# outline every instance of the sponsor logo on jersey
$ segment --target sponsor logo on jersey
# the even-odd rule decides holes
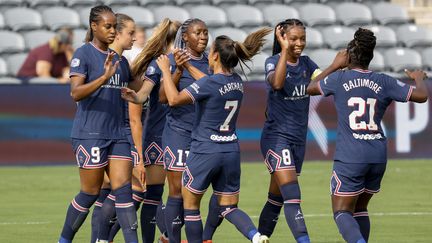
[[[378,133],[372,134],[360,134],[354,133],[352,134],[355,139],[362,140],[378,140],[383,138],[382,134]]]
[[[237,140],[237,138],[236,134],[232,134],[231,136],[221,136],[213,134],[213,135],[210,136],[210,138],[212,141],[223,142],[229,142]]]
[[[155,67],[151,66],[149,66],[146,71],[146,74],[149,75],[153,75],[154,74],[156,70]]]

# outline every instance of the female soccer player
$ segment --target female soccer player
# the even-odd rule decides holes
[[[169,69],[169,59],[165,56],[158,57],[157,62],[162,71],[164,80],[163,84],[170,106],[177,106],[196,103],[195,123],[192,129],[192,140],[190,154],[187,160],[185,171],[183,175],[183,184],[182,193],[184,201],[184,216],[187,238],[189,243],[201,243],[203,230],[199,208],[202,196],[211,183],[215,192],[219,197],[219,204],[221,208],[221,214],[232,223],[252,242],[268,242],[268,238],[260,235],[249,217],[237,207],[240,185],[240,164],[239,147],[236,132],[236,122],[243,95],[243,84],[240,76],[233,72],[233,68],[241,61],[250,60],[260,49],[264,42],[264,37],[272,30],[264,28],[249,35],[243,43],[236,42],[225,36],[220,36],[216,38],[209,55],[209,65],[214,74],[202,78],[178,92],[176,85],[172,81]]]
[[[285,217],[293,235],[297,242],[310,242],[300,205],[301,199],[300,189],[297,178],[300,173],[304,159],[309,107],[309,97],[306,93],[306,88],[312,78],[323,75],[316,64],[309,57],[301,55],[306,45],[305,25],[297,19],[288,19],[277,24],[275,28],[275,35],[273,49],[273,55],[265,61],[266,80],[270,86],[267,103],[266,118],[260,142],[264,161],[271,175],[268,197],[268,200],[262,210],[259,221],[259,232],[270,237],[274,230],[282,206],[284,206]]]
[[[180,27],[180,23],[176,21],[172,21],[168,19],[164,19],[154,30],[153,34],[147,42],[143,50],[137,57],[132,69],[133,76],[143,80],[146,83],[150,83],[152,87],[149,99],[148,112],[144,135],[143,132],[143,123],[146,115],[143,111],[142,104],[136,105],[130,103],[129,110],[129,115],[131,122],[132,133],[134,142],[146,168],[146,184],[147,190],[141,211],[141,226],[143,242],[153,242],[155,237],[155,218],[157,208],[161,201],[165,179],[165,171],[163,168],[163,157],[162,134],[165,124],[165,118],[168,111],[168,106],[159,102],[159,91],[161,79],[161,73],[159,67],[157,66],[155,58],[162,54],[168,54],[172,52],[173,46],[177,31]]]
[[[109,194],[103,202],[99,214],[94,220],[98,221],[91,225],[98,229],[93,229],[92,232],[96,231],[98,242],[112,242],[116,234],[120,228],[119,222],[115,220],[116,216],[115,207],[115,195]],[[135,40],[135,23],[132,18],[124,14],[116,13],[116,36],[114,42],[109,46],[116,54],[120,59],[124,59],[123,51],[131,48]],[[141,161],[136,166],[134,169],[134,176],[132,176],[132,196],[135,209],[137,210],[143,200],[144,194],[144,189],[142,185],[144,182],[144,167]],[[126,113],[126,124],[127,129],[125,130],[132,148],[134,145],[131,137],[131,133],[129,127],[129,119]],[[138,155],[133,147],[132,152],[134,158],[134,162],[137,162]],[[104,183],[101,191],[104,191],[106,187],[106,183]],[[100,200],[103,195],[99,195],[98,201]],[[126,110],[129,104],[125,103]]]
[[[142,97],[148,90],[141,82],[132,80],[127,61],[118,58],[108,47],[115,39],[116,29],[116,17],[109,6],[101,5],[91,8],[89,22],[90,26],[86,44],[77,49],[71,62],[71,96],[77,103],[77,110],[72,129],[72,144],[79,168],[81,187],[79,194],[73,199],[68,209],[63,229],[59,241],[61,243],[72,242],[74,236],[84,221],[92,204],[96,201],[104,178],[104,171],[107,170],[111,184],[112,192],[116,199],[116,213],[127,243],[138,242],[136,232],[136,214],[133,206],[131,185],[132,163],[130,144],[125,135],[125,116],[124,101],[121,97],[121,88],[127,86],[137,91]]]
[[[314,81],[307,89],[307,94],[328,96],[333,95],[338,118],[336,149],[331,182],[332,204],[334,219],[341,234],[348,243],[363,243],[368,241],[370,229],[370,223],[367,210],[368,203],[374,194],[380,190],[380,184],[385,171],[387,159],[386,150],[386,139],[381,126],[381,121],[386,110],[393,100],[401,102],[413,101],[421,103],[426,102],[428,95],[427,88],[423,80],[427,77],[422,70],[406,71],[407,76],[415,80],[416,87],[405,84],[387,75],[370,71],[368,67],[373,57],[373,52],[376,42],[376,38],[371,30],[359,28],[355,33],[354,38],[348,45],[347,50],[339,52],[329,70],[334,72],[323,79]],[[338,70],[347,66],[348,70]]]
[[[181,190],[181,184],[182,172],[184,171],[186,159],[190,150],[192,128],[195,116],[195,108],[193,104],[187,104],[177,107],[171,107],[167,115],[167,119],[163,133],[162,140],[164,151],[164,160],[169,186],[169,194],[165,209],[165,220],[167,227],[169,242],[180,243],[181,239],[181,228],[184,224],[183,219],[183,202]],[[208,58],[205,52],[208,42],[208,31],[207,27],[203,21],[199,19],[187,19],[181,26],[177,32],[175,43],[175,48],[187,51],[190,59],[182,59],[182,55],[170,56],[171,60],[176,58],[174,77],[173,79],[176,85],[181,90],[187,87],[197,79],[194,72],[190,72],[191,68],[187,69],[183,68],[184,61],[188,61],[188,63],[195,71],[203,76],[208,74]],[[163,87],[160,91],[160,100],[167,101]]]

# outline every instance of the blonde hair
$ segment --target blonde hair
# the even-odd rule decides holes
[[[177,21],[173,21],[167,18],[165,18],[154,30],[151,36],[146,43],[143,49],[137,57],[132,65],[132,75],[135,77],[141,77],[145,72],[148,66],[152,59],[159,56],[164,53],[169,45],[174,42],[177,31],[181,24]]]

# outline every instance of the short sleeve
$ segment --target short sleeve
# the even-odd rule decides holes
[[[210,89],[211,82],[208,76],[206,76],[196,81],[189,86],[184,89],[188,94],[190,96],[194,103],[197,101],[205,99],[210,96],[211,92],[211,87]]]
[[[313,60],[306,56],[307,58],[308,65],[311,75],[311,79],[315,78],[320,72],[321,74],[321,71],[319,67]]]
[[[80,76],[87,77],[88,73],[88,69],[87,60],[88,58],[83,49],[84,48],[78,48],[75,52],[71,61],[70,66],[70,77],[75,76]]]
[[[318,83],[321,94],[325,96],[333,95],[335,93],[337,86],[338,82],[339,72],[337,72],[329,75],[322,80],[318,81],[320,82]]]
[[[268,78],[271,73],[275,72],[275,70],[277,63],[276,59],[272,57],[270,57],[266,59],[265,64],[265,78],[267,82],[268,80]]]
[[[158,66],[156,62],[156,59],[153,59],[148,66],[146,72],[145,71],[144,77],[148,80],[152,82],[156,85],[160,83],[161,75],[162,77],[161,71]]]
[[[400,102],[406,102],[410,99],[412,91],[414,87],[410,85],[404,83],[399,80],[386,75],[384,75],[385,77],[385,87],[386,95],[392,99],[393,100]]]

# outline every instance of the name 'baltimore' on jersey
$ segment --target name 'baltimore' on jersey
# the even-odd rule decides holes
[[[308,56],[301,56],[296,63],[292,64],[287,63],[286,72],[286,79],[283,89],[277,90],[269,89],[266,114],[266,121],[264,125],[265,136],[281,136],[289,140],[290,143],[297,144],[306,144],[306,137],[308,120],[309,102],[309,96],[306,92],[306,88],[315,72],[320,72],[318,67]],[[274,73],[278,62],[280,58],[280,54],[268,57],[265,63],[266,81],[269,82],[268,78],[270,74]]]
[[[73,124],[71,137],[82,139],[118,139],[125,138],[125,102],[121,97],[121,88],[126,87],[132,78],[127,60],[124,58],[119,59],[119,55],[115,55],[112,61],[114,63],[119,60],[119,66],[113,76],[103,85],[89,96],[77,102],[77,110]],[[104,74],[104,63],[107,57],[108,52],[99,49],[90,42],[82,46],[76,50],[71,61],[70,76],[80,76],[85,77],[85,83],[95,80]]]
[[[333,95],[338,117],[336,149],[334,160],[349,163],[386,163],[387,159],[386,144],[386,139],[381,126],[381,122],[386,109],[390,105],[393,100],[401,102],[407,102],[410,98],[413,87],[384,74],[374,72],[366,70],[354,69],[338,71],[321,80],[319,84],[322,94],[326,96]]]
[[[196,118],[192,132],[191,152],[202,153],[210,153],[239,151],[239,146],[236,131],[236,123],[243,96],[243,82],[239,75],[235,73],[233,74],[217,74],[205,77],[198,80],[185,89],[196,104]]]

